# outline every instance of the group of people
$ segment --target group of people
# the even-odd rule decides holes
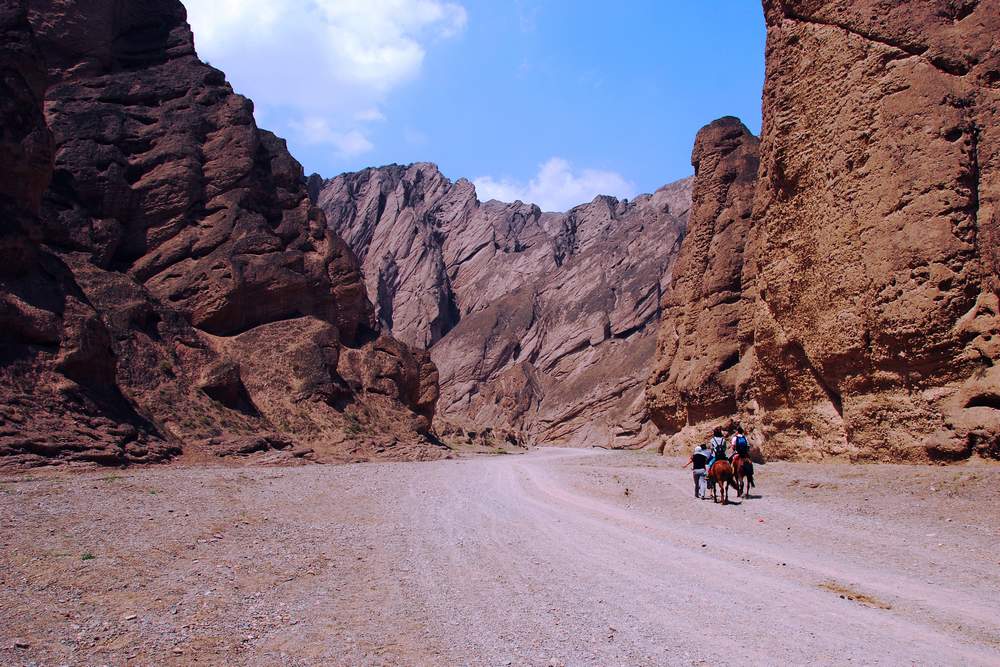
[[[697,446],[686,465],[693,465],[694,492],[696,498],[703,499],[707,497],[707,489],[708,475],[713,465],[718,461],[724,460],[732,462],[734,458],[739,457],[744,461],[749,460],[750,446],[749,442],[742,426],[738,426],[726,434],[721,427],[716,427],[707,446],[701,443]],[[732,447],[732,455],[729,454]]]

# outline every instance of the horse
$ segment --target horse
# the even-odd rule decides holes
[[[717,494],[717,486],[721,486],[722,504],[724,505],[728,504],[728,487],[731,485],[735,487],[733,476],[733,469],[729,461],[723,460],[719,460],[714,463],[707,475],[708,483],[712,486],[713,498],[713,502],[719,502]]]
[[[733,459],[734,476],[735,484],[739,497],[748,497],[750,488],[755,488],[753,462],[748,458],[744,458],[737,454]]]

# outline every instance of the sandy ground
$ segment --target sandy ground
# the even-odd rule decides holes
[[[921,467],[773,464],[760,468],[757,497],[726,507],[695,499],[683,461],[639,453],[545,450],[528,454],[418,463],[262,468],[165,467],[84,473],[60,471],[6,477],[0,483],[0,663],[7,665],[200,664],[299,665],[557,665],[841,664],[1000,665],[1000,466]]]

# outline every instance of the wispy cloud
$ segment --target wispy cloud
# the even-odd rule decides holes
[[[545,211],[564,211],[576,205],[590,201],[599,194],[611,195],[621,198],[631,198],[637,193],[635,185],[616,172],[591,169],[575,170],[569,161],[555,156],[541,165],[536,176],[526,183],[507,178],[497,179],[486,175],[473,180],[480,200],[496,199],[502,201],[520,201],[534,203]]]
[[[378,108],[370,108],[359,111],[355,114],[354,118],[359,121],[366,122],[374,122],[387,120],[385,116]]]
[[[537,24],[539,11],[539,7],[524,0],[515,0],[515,7],[517,12],[519,27],[522,33],[527,33],[534,32],[537,28]]]
[[[338,156],[348,158],[364,154],[374,147],[365,134],[355,128],[344,131],[335,129],[324,118],[308,117],[300,121],[290,121],[290,127],[302,143],[317,145],[327,145],[332,146]]]
[[[461,34],[468,21],[467,11],[461,4],[447,0],[221,0],[184,0],[194,32],[199,55],[225,70],[236,89],[249,96],[265,111],[279,107],[287,117],[299,117],[287,128],[294,132],[319,130],[319,137],[299,137],[304,141],[335,144],[345,155],[372,148],[364,125],[386,119],[379,107],[392,90],[419,75],[429,44]],[[323,127],[317,126],[317,119],[323,119]]]

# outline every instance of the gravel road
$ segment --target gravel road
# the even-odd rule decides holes
[[[640,453],[545,449],[527,454],[412,463],[277,468],[159,467],[108,472],[48,471],[0,479],[0,663],[15,665],[188,664],[267,665],[665,665],[847,664],[1000,665],[1000,466],[921,467],[773,464],[761,467],[757,497],[727,507],[693,499],[689,475],[678,460]]]

